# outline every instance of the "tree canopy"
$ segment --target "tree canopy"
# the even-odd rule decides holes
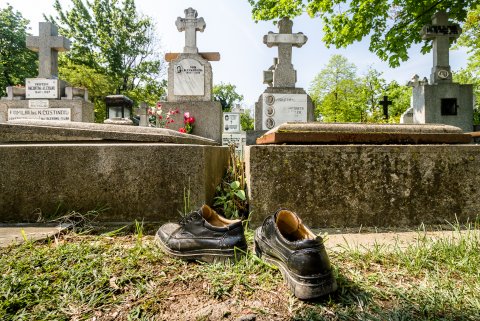
[[[410,105],[411,88],[399,85],[396,81],[387,84],[386,80],[382,78],[382,74],[371,67],[363,76],[357,76],[357,67],[346,58],[341,55],[333,55],[327,64],[318,74],[313,80],[309,89],[309,93],[315,105],[315,112],[317,119],[327,122],[385,122],[383,109],[379,102],[385,94],[393,101],[393,105],[389,107],[389,122],[398,122],[401,115]]]
[[[103,99],[106,94],[123,94],[129,96],[137,103],[144,101],[151,105],[155,104],[165,93],[165,81],[160,80],[164,72],[163,60],[160,56],[159,42],[155,34],[155,25],[152,19],[137,12],[134,0],[72,0],[72,8],[64,10],[59,0],[55,0],[54,7],[59,17],[51,17],[46,18],[59,26],[59,32],[72,41],[71,50],[65,54],[63,59],[60,59],[60,76],[73,85],[87,87],[95,103],[97,120],[102,121],[104,107]],[[78,78],[79,73],[84,76]],[[105,89],[98,90],[101,87]]]
[[[236,86],[228,83],[226,84],[222,82],[222,83],[213,87],[213,92],[214,100],[221,102],[223,112],[229,112],[234,106],[234,104],[242,103],[244,96],[236,92]]]
[[[37,54],[26,48],[26,41],[28,20],[24,19],[20,12],[14,10],[9,4],[6,8],[0,9],[0,97],[5,95],[5,87],[10,86],[21,85],[25,83],[25,78],[34,77],[37,75]]]
[[[401,61],[405,61],[409,58],[407,52],[411,45],[423,42],[422,53],[428,52],[431,48],[431,42],[423,41],[419,33],[424,25],[431,23],[431,17],[437,10],[447,10],[452,21],[462,22],[466,19],[468,11],[476,7],[480,2],[479,0],[424,0],[420,1],[402,0],[309,0],[305,1],[299,0],[248,0],[252,7],[252,13],[254,21],[276,19],[286,16],[292,18],[306,12],[313,18],[319,18],[322,22],[324,35],[323,40],[328,47],[333,46],[338,48],[347,46],[366,37],[370,37],[369,50],[374,53],[381,59],[388,62],[391,67],[398,67]]]

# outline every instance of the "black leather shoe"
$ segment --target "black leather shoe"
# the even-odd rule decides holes
[[[239,220],[229,220],[220,216],[212,209],[205,204],[200,210],[191,213],[184,217],[178,224],[174,223],[168,223],[160,227],[156,234],[156,240],[160,247],[168,254],[174,257],[187,260],[199,260],[208,262],[234,260],[239,258],[246,252],[247,248],[242,222]]]
[[[255,234],[255,249],[257,256],[269,263],[278,266],[290,289],[297,298],[302,299],[311,299],[325,295],[336,290],[337,286],[325,248],[321,237],[317,236],[306,227],[295,213],[284,209],[280,209],[273,215],[266,218],[262,226],[256,229]]]

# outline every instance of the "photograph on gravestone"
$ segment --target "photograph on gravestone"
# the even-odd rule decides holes
[[[224,112],[223,115],[223,125],[224,133],[240,133],[241,131],[240,117],[240,113],[234,112]]]
[[[263,130],[267,130],[286,122],[307,122],[307,94],[263,94],[263,113],[265,117],[262,128]]]

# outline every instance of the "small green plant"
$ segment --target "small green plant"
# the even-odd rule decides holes
[[[229,148],[230,155],[228,169],[221,183],[216,190],[216,195],[214,199],[214,208],[228,218],[247,218],[248,214],[248,201],[246,195],[246,186],[245,179],[244,164],[236,154],[234,145],[230,145]]]
[[[215,197],[215,201],[214,206],[221,206],[226,217],[233,218],[237,218],[241,216],[239,212],[241,206],[240,202],[244,202],[246,199],[245,191],[240,188],[240,181],[234,181],[229,184],[226,184],[226,188],[222,191],[220,186],[217,187],[217,192],[221,195]]]

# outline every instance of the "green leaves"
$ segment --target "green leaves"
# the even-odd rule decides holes
[[[29,21],[23,18],[20,12],[14,11],[13,7],[8,5],[6,8],[0,9],[0,97],[5,96],[5,87],[24,84],[26,78],[37,76],[37,54],[26,48],[27,25]]]
[[[372,68],[369,69],[365,75],[357,76],[357,68],[344,57],[340,55],[333,55],[324,69],[320,71],[311,84],[309,92],[316,107],[315,110],[316,117],[326,122],[384,122],[384,117],[382,108],[378,102],[385,94],[393,100],[393,104],[390,108],[389,114],[391,116],[389,120],[398,122],[400,115],[409,107],[410,101],[411,89],[405,86],[401,86],[394,82],[387,85],[380,72]]]
[[[234,106],[234,105],[243,101],[244,96],[236,92],[236,86],[228,83],[226,84],[222,82],[221,84],[213,86],[213,92],[214,100],[221,102],[223,112],[229,112]]]
[[[61,34],[69,38],[72,42],[72,49],[66,55],[66,59],[61,61],[65,66],[77,65],[92,70],[100,81],[94,86],[88,87],[89,91],[105,83],[102,79],[108,79],[108,94],[124,94],[136,100],[136,102],[145,101],[153,105],[165,92],[166,83],[160,80],[164,70],[164,62],[160,56],[159,43],[156,37],[155,25],[152,19],[137,12],[134,0],[94,0],[90,1],[78,0],[71,0],[71,8],[64,10],[59,0],[55,0],[54,7],[58,14],[58,18],[51,17],[47,18],[58,25]],[[64,67],[62,76],[68,81],[74,82],[75,78]],[[103,100],[103,96],[94,96],[93,99]]]
[[[431,23],[431,15],[441,9],[449,11],[451,21],[463,22],[467,16],[468,10],[478,9],[479,0],[467,0],[463,1],[453,0],[425,0],[421,1],[401,0],[308,0],[306,5],[300,0],[248,0],[252,7],[252,16],[255,21],[262,20],[273,20],[284,16],[293,17],[300,15],[305,11],[313,18],[319,18],[323,26],[324,36],[323,40],[326,46],[344,47],[370,36],[370,43],[369,50],[374,53],[381,59],[388,62],[391,67],[396,67],[409,58],[408,51],[412,44],[425,43],[422,49],[422,53],[430,51],[431,46],[429,42],[423,42],[419,33],[423,25]],[[470,18],[466,21],[476,28],[478,37],[478,11],[476,18]]]

